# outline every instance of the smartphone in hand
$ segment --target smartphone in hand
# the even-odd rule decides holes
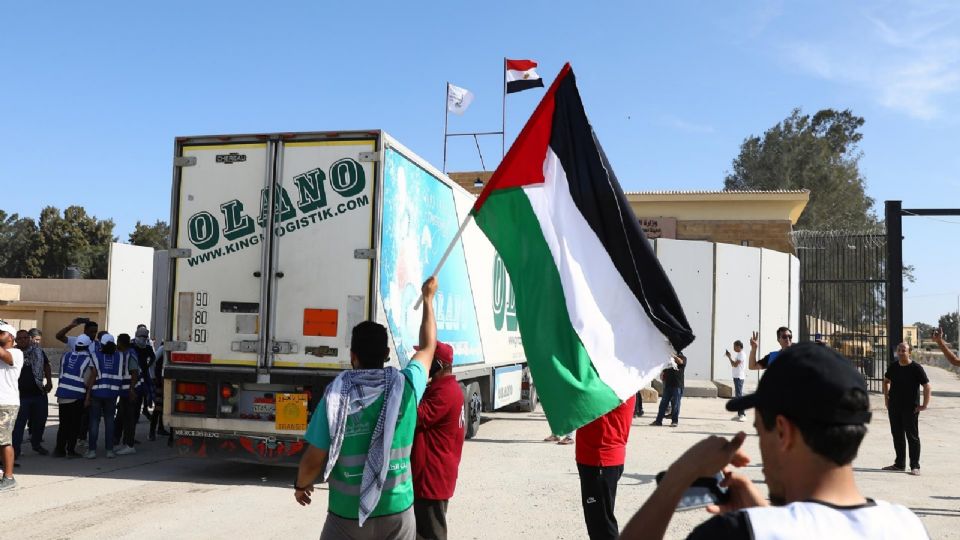
[[[676,510],[688,510],[692,509],[703,508],[711,504],[721,505],[726,503],[729,499],[728,488],[720,486],[720,482],[724,479],[723,474],[718,472],[717,474],[711,477],[702,477],[695,480],[687,489],[683,494]],[[656,479],[657,484],[660,483],[666,471],[663,471],[657,474]]]

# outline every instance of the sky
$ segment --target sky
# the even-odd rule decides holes
[[[573,65],[589,118],[625,190],[719,189],[744,138],[772,127],[798,106],[811,114],[822,108],[848,109],[865,118],[860,167],[881,217],[884,199],[902,200],[905,208],[960,207],[960,3],[953,1],[856,1],[584,2],[580,1],[384,2],[26,2],[0,1],[0,184],[6,188],[0,209],[36,218],[44,206],[82,205],[94,216],[115,220],[115,235],[125,242],[136,221],[168,220],[174,136],[380,128],[438,167],[443,159],[443,112],[446,81],[470,89],[477,97],[463,117],[450,116],[449,131],[499,131],[503,57],[534,59],[548,84],[567,60]],[[916,282],[907,286],[904,321],[934,322],[940,314],[957,309],[960,217],[904,219],[904,261],[916,267]],[[506,108],[508,145],[543,94],[539,89],[508,96]],[[471,139],[451,139],[448,170],[478,170],[481,164]],[[495,168],[500,154],[499,138],[480,140],[486,168]]]

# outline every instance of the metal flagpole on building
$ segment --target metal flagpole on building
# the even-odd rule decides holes
[[[503,83],[502,92],[503,90],[502,99],[502,128],[501,130],[502,134],[501,155],[502,159],[505,155],[505,109],[506,87],[506,76],[507,60],[504,56],[503,61]]]
[[[446,170],[447,156],[447,128],[448,130],[449,101],[450,83],[446,82],[446,90],[444,102],[445,115],[444,116],[444,130],[443,153],[443,162],[442,171],[445,175]]]

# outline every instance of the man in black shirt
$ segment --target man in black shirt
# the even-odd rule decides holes
[[[895,460],[893,465],[883,467],[883,470],[898,471],[905,471],[905,438],[909,445],[910,475],[920,475],[919,459],[921,447],[918,430],[919,413],[928,407],[931,395],[929,380],[922,366],[912,361],[910,357],[911,346],[904,342],[897,346],[897,362],[890,363],[884,376],[884,393],[885,403],[888,413],[895,451]],[[919,387],[923,387],[923,404],[919,403]]]
[[[668,403],[671,408],[671,427],[676,427],[678,423],[680,403],[684,387],[684,372],[686,365],[686,357],[681,353],[677,353],[673,358],[674,365],[662,371],[661,377],[663,382],[663,392],[657,416],[651,425],[661,426],[667,409]]]
[[[754,424],[758,435],[764,479],[769,491],[769,504],[750,479],[731,470],[748,464],[751,460],[740,448],[747,434],[740,432],[730,440],[717,436],[706,438],[689,449],[669,467],[656,489],[620,534],[622,539],[661,539],[686,489],[697,479],[723,473],[728,498],[721,506],[709,505],[706,510],[717,515],[697,527],[687,538],[696,540],[759,539],[766,538],[925,539],[929,537],[918,517],[905,507],[863,497],[855,483],[853,463],[871,417],[865,380],[852,364],[833,350],[813,343],[802,343],[784,350],[777,361],[768,367],[756,393],[727,401],[728,411],[756,408]],[[817,388],[817,399],[810,400],[810,388]]]

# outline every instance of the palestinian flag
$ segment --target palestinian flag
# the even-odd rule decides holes
[[[530,60],[513,60],[505,59],[505,66],[506,94],[513,93],[533,88],[544,86],[542,79],[536,71],[537,62]]]
[[[684,348],[695,339],[677,297],[623,193],[586,117],[570,64],[565,65],[472,208],[476,222],[498,251],[509,272],[515,293],[517,316],[527,360],[553,434],[567,433],[594,420],[626,401],[661,371],[674,352]]]

